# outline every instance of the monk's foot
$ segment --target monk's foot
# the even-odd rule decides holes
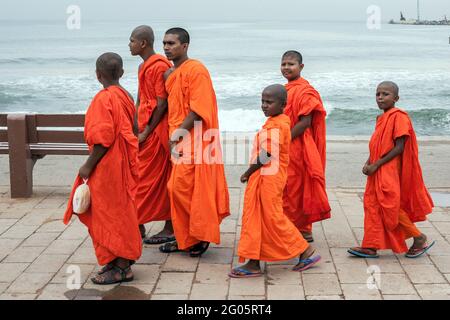
[[[306,270],[310,268],[316,264],[321,260],[321,256],[317,254],[315,254],[315,250],[312,246],[308,246],[308,248],[301,254],[299,258],[299,262],[294,266],[292,270],[295,271],[302,271]]]
[[[424,234],[422,234],[418,237],[414,237],[414,241],[412,247],[410,248],[415,249],[419,249],[423,248],[427,241],[427,236]]]
[[[189,249],[190,255],[192,257],[197,257],[201,256],[204,252],[206,252],[209,247],[210,243],[208,242],[202,241],[193,246]]]
[[[156,234],[151,236],[144,239],[144,243],[153,245],[157,244],[161,244],[169,242],[175,241],[175,236],[174,238],[173,230],[167,230],[165,227],[163,230]]]
[[[109,271],[113,269],[114,264],[115,260],[113,260],[113,261],[107,264],[98,271],[97,274],[100,275]]]
[[[428,244],[426,235],[422,234],[418,237],[416,237],[415,236],[413,245],[409,248],[408,252],[404,255],[408,258],[416,258],[422,255],[428,251],[435,243],[435,241],[432,241],[432,242]]]
[[[313,237],[312,232],[309,232],[301,231],[301,233],[304,239],[309,243],[313,242],[314,241]]]
[[[141,238],[145,238],[146,234],[146,229],[144,225],[139,225],[139,229],[141,236]]]
[[[175,241],[171,242],[168,242],[159,247],[159,251],[165,253],[170,253],[183,251],[178,248],[178,243]]]
[[[259,261],[255,260],[251,260],[247,263],[239,267],[235,268],[229,273],[229,277],[236,278],[246,278],[257,277],[262,276],[262,272],[259,263]],[[257,261],[257,263],[254,262]]]
[[[378,258],[379,256],[376,249],[372,248],[353,247],[353,248],[348,249],[348,251],[347,252],[355,256],[363,258]]]
[[[131,270],[131,267],[122,268],[114,264],[111,269],[101,274],[98,274],[90,280],[95,284],[100,285],[106,285],[124,282],[129,282],[133,280],[134,276]]]

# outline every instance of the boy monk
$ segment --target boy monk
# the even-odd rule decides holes
[[[435,242],[427,243],[427,237],[417,229],[413,223],[426,220],[426,215],[432,212],[433,202],[424,184],[418,157],[418,147],[415,133],[410,119],[407,113],[394,105],[399,99],[399,88],[394,82],[386,81],[377,86],[376,99],[378,106],[384,113],[377,117],[376,127],[369,144],[370,156],[363,168],[363,173],[368,176],[364,198],[365,221],[364,226],[364,236],[361,247],[352,248],[347,251],[357,257],[372,258],[378,258],[377,250],[390,249],[396,253],[406,253],[407,258],[415,258],[424,254]],[[408,250],[405,240],[414,237],[414,242]]]
[[[291,120],[291,142],[287,184],[284,192],[283,201],[284,212],[296,226],[308,242],[313,242],[312,229],[312,223],[330,218],[330,208],[326,191],[325,184],[326,144],[325,110],[319,93],[310,85],[308,81],[301,77],[301,72],[304,67],[302,56],[298,51],[288,51],[282,55],[281,72],[288,82],[285,86],[288,92],[287,105],[284,112]]]
[[[159,244],[175,240],[170,217],[170,204],[167,189],[167,183],[170,176],[171,169],[170,154],[168,149],[167,96],[165,86],[164,73],[171,67],[171,63],[164,57],[154,52],[154,33],[150,26],[140,26],[135,28],[130,37],[129,49],[134,57],[138,55],[145,61],[140,65],[138,77],[139,85],[137,107],[137,117],[139,137],[139,181],[136,198],[138,217],[142,237],[146,237],[144,224],[154,221],[165,221],[165,226],[161,232],[143,240],[145,244]]]
[[[260,260],[267,261],[289,260],[299,255],[299,262],[294,266],[293,271],[302,271],[310,268],[320,260],[320,255],[313,256],[315,251],[300,234],[295,226],[283,212],[283,202],[282,197],[287,178],[287,170],[289,161],[290,131],[290,119],[283,112],[287,98],[287,90],[281,85],[272,85],[264,89],[262,96],[262,110],[268,118],[261,131],[257,133],[254,143],[252,154],[252,163],[249,168],[241,177],[241,183],[249,182],[245,192],[241,234],[238,249],[238,254],[241,263],[246,259],[250,259],[246,264],[232,270],[229,277],[240,278],[261,276]]]
[[[165,54],[169,60],[173,61],[175,67],[166,73],[166,88],[168,92],[168,99],[169,109],[168,113],[170,150],[174,155],[172,172],[168,185],[171,208],[171,214],[176,241],[161,246],[160,250],[165,253],[189,249],[191,257],[201,256],[207,249],[210,242],[220,243],[220,224],[223,218],[229,215],[229,197],[221,153],[218,124],[218,112],[216,98],[209,72],[201,62],[189,58],[187,54],[190,40],[188,32],[181,28],[173,28],[166,31],[163,42]],[[181,152],[182,158],[177,158]]]
[[[98,58],[96,65],[97,80],[105,87],[94,98],[86,113],[84,135],[90,151],[90,155],[79,171],[79,175],[76,179],[64,217],[64,223],[68,224],[73,214],[72,200],[75,189],[87,178],[91,194],[91,205],[87,212],[78,215],[81,222],[86,225],[92,239],[98,263],[106,266],[91,280],[96,284],[108,284],[133,280],[133,274],[130,267],[141,255],[142,243],[138,226],[135,198],[138,176],[137,160],[138,144],[137,138],[133,132],[133,121],[135,113],[134,103],[129,93],[120,86],[119,79],[123,74],[123,63],[121,57],[114,53],[105,53]]]

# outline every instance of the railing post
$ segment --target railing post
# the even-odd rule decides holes
[[[33,179],[32,172],[34,164],[29,147],[27,129],[26,118],[26,114],[8,114],[7,119],[8,138],[9,148],[10,182],[11,188],[11,198],[27,198],[32,196]]]

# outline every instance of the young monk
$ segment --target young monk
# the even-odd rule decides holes
[[[261,131],[256,135],[252,153],[252,163],[249,168],[241,177],[241,183],[249,182],[245,192],[241,234],[238,249],[239,262],[249,259],[247,263],[232,270],[229,277],[240,278],[262,276],[260,261],[273,261],[288,260],[299,256],[299,262],[294,266],[293,271],[302,271],[310,268],[320,260],[320,255],[313,256],[315,251],[300,234],[295,226],[283,212],[283,204],[282,197],[287,178],[287,170],[289,161],[290,131],[290,119],[283,112],[287,98],[287,90],[281,85],[272,85],[264,89],[262,96],[262,110],[268,118]]]
[[[106,266],[91,280],[96,284],[101,285],[133,280],[133,274],[130,267],[141,255],[142,243],[138,226],[135,198],[138,176],[137,160],[138,146],[137,138],[133,132],[133,124],[135,112],[134,103],[130,94],[120,86],[119,80],[123,73],[123,63],[121,57],[114,53],[105,53],[98,58],[96,65],[97,80],[105,87],[94,98],[86,113],[84,135],[90,151],[89,157],[80,169],[73,188],[64,217],[64,223],[69,224],[73,213],[72,200],[75,189],[87,178],[91,194],[91,204],[88,211],[78,216],[81,222],[86,225],[92,239],[98,263]]]
[[[188,32],[181,28],[173,28],[166,31],[163,42],[165,54],[174,64],[174,68],[167,72],[166,88],[168,92],[168,102],[169,106],[168,117],[170,141],[170,149],[173,154],[173,169],[168,185],[171,209],[171,214],[176,241],[161,246],[160,250],[167,253],[182,250],[189,250],[191,257],[201,256],[207,249],[210,242],[220,243],[220,224],[223,218],[229,215],[229,198],[222,158],[218,125],[218,112],[216,98],[209,72],[201,62],[189,58],[187,54],[190,40]]]
[[[399,99],[399,88],[394,82],[386,81],[377,86],[376,99],[379,108],[383,110],[383,114],[377,117],[376,127],[369,144],[370,155],[362,170],[364,174],[368,176],[364,198],[365,219],[364,224],[364,236],[361,247],[352,248],[347,251],[353,255],[366,258],[378,258],[377,250],[390,249],[396,253],[406,253],[407,258],[415,258],[424,254],[435,242],[427,243],[427,237],[413,223],[426,220],[426,215],[432,212],[433,202],[424,184],[418,157],[418,147],[415,133],[410,119],[407,113],[394,105]],[[412,237],[414,241],[412,245],[408,250],[405,240]]]
[[[312,223],[330,218],[330,208],[326,191],[325,182],[326,147],[326,134],[325,119],[326,113],[319,93],[310,85],[308,81],[301,77],[301,73],[304,67],[302,55],[296,51],[288,51],[282,56],[281,69],[282,75],[289,81],[285,86],[288,92],[288,100],[284,113],[291,119],[291,135],[290,158],[288,169],[288,177],[283,199],[284,212],[296,226],[308,242],[313,242],[312,229]]]
[[[150,26],[143,26],[136,27],[130,37],[129,47],[132,55],[141,57],[144,62],[140,65],[138,77],[139,85],[137,108],[137,118],[139,137],[139,183],[136,198],[138,217],[142,237],[146,237],[144,224],[154,221],[165,221],[165,225],[162,231],[144,240],[145,244],[159,244],[175,240],[170,215],[170,204],[167,189],[167,183],[170,176],[171,168],[170,153],[168,149],[167,95],[165,87],[164,73],[171,67],[171,63],[164,57],[154,52],[154,33]]]

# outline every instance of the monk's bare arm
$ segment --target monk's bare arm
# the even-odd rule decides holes
[[[292,140],[303,134],[306,129],[311,126],[312,119],[312,115],[310,114],[308,115],[307,115],[299,117],[299,120],[294,126],[291,130],[291,140]]]
[[[395,146],[386,154],[381,158],[372,164],[367,165],[367,175],[371,175],[377,171],[381,166],[389,162],[396,157],[402,154],[404,150],[405,141],[407,136],[403,136],[398,138],[395,140]]]
[[[100,144],[95,144],[92,152],[86,161],[80,169],[79,174],[82,178],[87,179],[88,179],[92,172],[95,168],[98,163],[108,150],[109,149]]]
[[[164,116],[167,111],[168,106],[167,99],[165,99],[158,97],[157,100],[157,105],[154,111],[151,116],[147,125],[143,132],[139,135],[139,141],[140,143],[144,141],[148,136],[151,132],[153,132],[158,125],[160,123]]]
[[[267,152],[267,151],[263,149],[258,156],[256,160],[256,163],[251,164],[247,171],[241,176],[240,181],[243,183],[247,182],[251,175],[255,172],[260,169],[266,164],[270,161],[271,154]]]

